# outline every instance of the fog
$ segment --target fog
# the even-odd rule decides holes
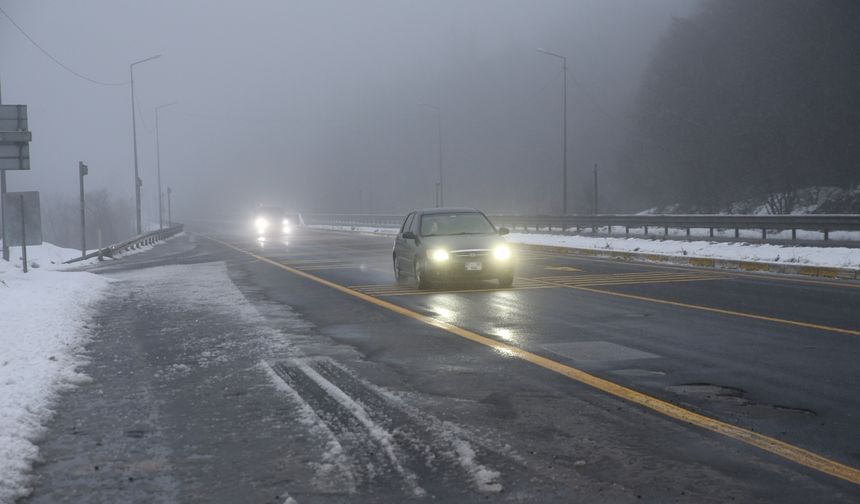
[[[161,58],[135,67],[139,152],[144,220],[157,221],[155,106],[177,102],[159,113],[163,185],[172,187],[177,218],[240,217],[261,202],[308,213],[331,212],[393,213],[433,205],[439,165],[435,111],[420,102],[440,107],[445,205],[477,206],[489,212],[558,213],[561,207],[562,135],[562,62],[536,51],[540,46],[568,57],[569,210],[590,211],[592,166],[601,167],[602,211],[614,208],[613,181],[622,175],[615,168],[641,75],[672,16],[688,16],[698,3],[688,0],[359,1],[285,1],[225,2],[41,1],[0,1],[0,6],[44,49],[74,71],[100,82],[126,83],[131,62],[161,53]],[[4,17],[0,16],[0,78],[3,102],[29,105],[32,171],[9,173],[9,189],[77,194],[77,161],[89,164],[88,188],[104,188],[131,203],[134,194],[130,86],[98,85],[74,75],[44,55]]]

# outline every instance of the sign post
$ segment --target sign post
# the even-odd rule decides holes
[[[0,219],[0,237],[3,243],[2,254],[4,260],[9,260],[9,242],[11,238],[7,229],[9,222],[5,209],[6,191],[6,170],[30,170],[29,144],[32,134],[28,130],[26,105],[0,105],[0,206],[4,210]]]
[[[81,238],[82,239],[81,248],[82,258],[86,256],[86,236],[85,213],[84,176],[88,174],[88,166],[82,162],[79,162],[80,195],[81,232]]]
[[[28,272],[28,262],[26,244],[26,219],[24,199],[24,195],[20,193],[20,202],[21,224],[21,242],[22,250],[23,270],[24,274]]]

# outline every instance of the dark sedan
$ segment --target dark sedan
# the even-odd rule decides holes
[[[511,248],[502,237],[509,232],[505,227],[497,229],[482,212],[474,209],[452,208],[436,208],[414,211],[408,214],[396,236],[393,253],[394,274],[398,280],[404,276],[412,276],[420,289],[428,288],[433,282],[455,280],[474,280],[496,279],[501,287],[512,286],[514,275],[514,260]]]

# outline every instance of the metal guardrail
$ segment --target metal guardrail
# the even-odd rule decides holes
[[[860,231],[860,214],[811,214],[806,215],[564,215],[487,215],[496,225],[508,227],[512,230],[537,231],[547,231],[551,233],[567,233],[589,231],[597,235],[598,231],[611,234],[631,235],[631,230],[644,230],[639,236],[670,236],[670,229],[684,230],[687,237],[691,236],[691,229],[707,229],[709,238],[715,237],[715,231],[732,230],[735,238],[740,238],[740,230],[755,230],[759,232],[762,240],[768,240],[774,231],[791,231],[791,239],[796,241],[799,230],[820,232],[823,240],[829,240],[831,231]],[[399,227],[404,217],[400,215],[303,214],[304,223],[321,225]],[[654,230],[662,231],[653,234]]]
[[[115,254],[131,249],[135,249],[147,245],[151,245],[182,232],[184,228],[183,224],[178,224],[170,227],[138,235],[130,239],[89,253],[84,256],[75,258],[67,261],[63,264],[68,264],[98,257],[100,260],[105,257],[114,257]]]

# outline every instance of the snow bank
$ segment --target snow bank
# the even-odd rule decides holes
[[[860,268],[860,249],[836,247],[808,247],[766,244],[753,244],[740,242],[730,243],[703,241],[660,240],[636,238],[608,238],[578,236],[511,233],[508,241],[524,244],[602,250],[611,250],[718,259],[797,264],[831,267],[850,268]]]
[[[507,236],[509,242],[523,244],[601,250],[609,250],[717,259],[775,263],[782,263],[858,269],[860,265],[860,249],[839,247],[819,247],[770,244],[757,244],[742,242],[729,242],[662,240],[658,239],[598,237],[533,233],[512,233]],[[392,236],[397,233],[397,228],[389,228],[350,226],[329,226],[318,225],[311,228],[357,232],[365,234]]]
[[[9,503],[28,492],[28,471],[38,455],[37,441],[52,413],[52,404],[60,391],[86,378],[75,370],[83,362],[80,353],[88,332],[87,325],[91,308],[105,291],[108,281],[92,273],[57,271],[63,261],[79,255],[79,251],[57,247],[48,243],[28,249],[28,260],[32,268],[26,275],[21,269],[20,248],[11,248],[12,263],[0,260],[0,503]]]

